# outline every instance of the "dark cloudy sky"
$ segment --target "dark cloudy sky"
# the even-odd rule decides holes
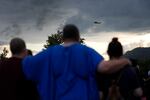
[[[82,34],[83,32],[85,37],[92,36],[96,36],[97,34],[101,34],[105,35],[105,32],[121,32],[134,34],[138,33],[148,33],[150,28],[150,0],[0,0],[0,41],[4,42],[11,39],[12,37],[16,37],[17,36],[22,37],[29,43],[40,43],[44,41],[49,33],[54,33],[57,29],[61,28],[64,24],[68,23],[72,23],[78,26]],[[101,25],[97,25],[92,22],[97,21],[103,22],[102,23]],[[103,37],[99,37],[100,40]],[[90,34],[91,35],[86,35],[86,34]]]

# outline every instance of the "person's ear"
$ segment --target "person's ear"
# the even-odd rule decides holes
[[[24,49],[23,54],[24,57],[28,56],[28,52],[27,49]]]

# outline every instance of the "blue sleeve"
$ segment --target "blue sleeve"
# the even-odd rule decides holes
[[[48,57],[49,55],[48,50],[44,50],[46,51],[43,51],[40,53],[34,56],[30,56],[26,57],[23,61],[23,71],[27,79],[35,81],[37,81],[41,79],[39,78],[43,76],[41,76],[45,69],[45,65],[46,67],[48,63]]]
[[[91,48],[89,50],[90,60],[93,62],[91,62],[93,67],[92,68],[93,71],[96,71],[99,63],[104,60],[104,59],[98,52]]]

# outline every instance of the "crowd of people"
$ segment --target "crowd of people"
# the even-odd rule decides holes
[[[113,38],[111,42],[109,43],[107,52],[109,56],[110,60],[105,61],[103,57],[97,52],[93,49],[87,46],[80,43],[80,34],[78,28],[74,25],[69,24],[64,26],[62,34],[63,34],[63,44],[52,46],[34,56],[33,56],[31,51],[27,50],[26,46],[25,41],[20,38],[15,38],[10,41],[10,49],[13,56],[0,62],[0,100],[142,100],[143,96],[143,90],[137,73],[130,60],[123,57],[123,48],[121,44],[117,38]]]

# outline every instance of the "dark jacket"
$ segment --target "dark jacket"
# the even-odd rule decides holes
[[[22,59],[13,57],[8,59],[7,59],[1,62],[0,63],[0,100],[38,100],[38,93],[34,84],[33,83],[33,82],[26,80],[22,71]]]
[[[117,80],[118,82],[118,84],[117,84],[120,90],[120,92],[122,96],[125,100],[138,100],[141,98],[135,98],[137,97],[133,96],[133,91],[137,88],[141,87],[139,81],[139,80],[136,73],[134,68],[128,65],[121,70],[115,73],[111,74],[103,74],[97,73],[97,81],[99,89],[99,90],[103,92],[104,96],[104,100],[106,100],[108,95],[109,89],[110,85],[111,87],[112,80]]]

